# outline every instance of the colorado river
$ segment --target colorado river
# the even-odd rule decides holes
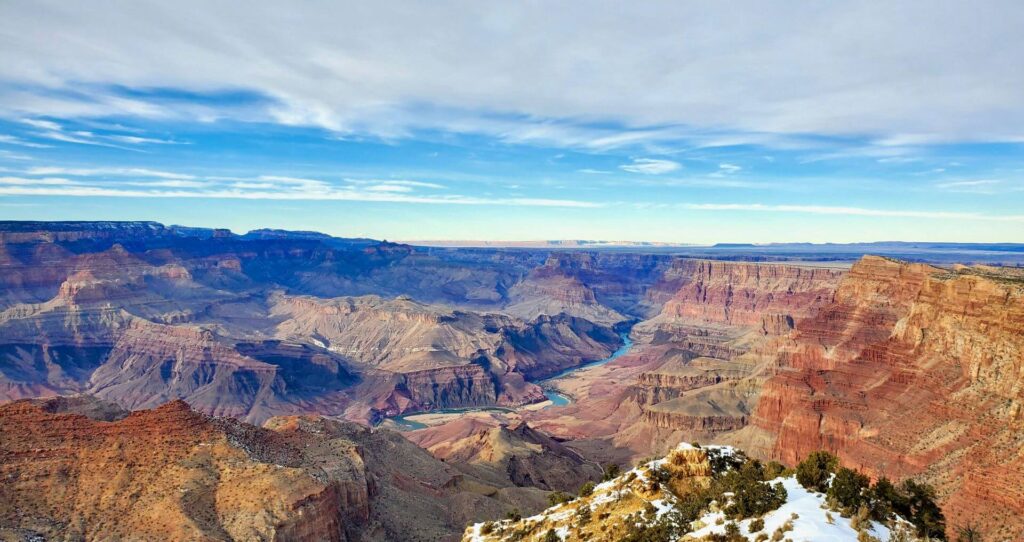
[[[605,364],[615,360],[628,352],[634,344],[629,337],[629,329],[621,334],[623,344],[608,357],[565,369],[551,376],[535,382],[543,388],[544,394],[551,404],[543,408],[559,406],[566,406],[572,402],[570,397],[555,390],[553,382],[581,370]],[[516,409],[493,406],[495,407],[475,407],[453,408],[411,413],[385,418],[396,424],[401,431],[427,428],[426,424],[409,419],[410,417],[428,414],[454,414],[470,412],[494,411],[501,412],[512,412]]]

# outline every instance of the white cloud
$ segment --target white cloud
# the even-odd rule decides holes
[[[218,177],[196,178],[168,178],[159,174],[168,173],[151,170],[139,170],[148,173],[153,179],[145,181],[104,181],[94,178],[84,178],[76,180],[54,177],[0,177],[0,196],[122,197],[127,198],[199,198],[265,200],[330,200],[455,205],[480,205],[595,208],[605,206],[603,203],[569,199],[512,197],[478,197],[453,194],[435,195],[417,195],[414,188],[444,188],[436,183],[407,180],[372,181],[356,180],[356,185],[340,186],[319,179],[269,175],[252,178]],[[32,168],[36,173],[45,174],[61,173],[74,176],[121,174],[130,170],[116,168],[87,170],[53,167]]]
[[[62,129],[61,125],[55,122],[41,119],[22,119],[22,123],[41,129],[49,131],[61,131]]]
[[[52,167],[34,167],[26,170],[26,173],[32,175],[60,175],[83,176],[121,176],[152,177],[168,179],[194,179],[195,177],[191,175],[177,173],[143,168],[74,168]]]
[[[1024,215],[988,215],[973,213],[946,211],[930,211],[892,210],[837,206],[811,205],[776,205],[733,203],[720,204],[716,203],[699,203],[695,204],[683,204],[684,208],[703,211],[731,211],[785,213],[805,213],[809,214],[865,216],[962,220],[978,220],[1024,222]]]
[[[26,141],[20,138],[13,136],[4,134],[0,134],[0,143],[15,145],[33,148],[49,148],[52,146],[48,145]]]
[[[62,178],[27,178],[19,177],[5,176],[0,178],[0,185],[15,186],[64,186],[77,184],[77,182]]]
[[[120,117],[263,120],[323,127],[337,132],[402,137],[417,129],[483,133],[511,141],[550,141],[598,149],[657,141],[674,132],[710,141],[752,135],[769,145],[803,134],[870,136],[877,146],[908,146],[953,141],[1022,141],[1024,72],[1018,68],[1024,45],[1024,4],[1015,0],[988,0],[978,4],[913,0],[884,4],[833,1],[814,7],[780,1],[701,5],[665,0],[634,9],[596,9],[583,2],[552,11],[545,3],[488,5],[445,0],[414,5],[394,1],[290,6],[272,2],[248,4],[244,18],[229,6],[193,0],[171,5],[157,2],[135,4],[132,9],[99,10],[81,2],[42,1],[0,3],[0,80],[10,83],[0,90],[0,115],[10,118],[45,116],[53,118]],[[192,92],[243,91],[267,98],[265,102],[239,104],[162,102],[160,96],[120,95],[114,88],[174,88]]]
[[[171,140],[125,135],[108,135],[107,138],[115,141],[133,144],[180,144],[178,142]]]
[[[0,150],[0,157],[2,157],[9,160],[28,161],[34,160],[35,159],[31,156],[6,150]]]
[[[985,180],[974,180],[956,181],[940,183],[937,186],[941,188],[961,188],[972,187],[989,186],[1001,184],[1002,180],[983,179]]]
[[[156,187],[190,188],[199,188],[209,185],[206,182],[183,179],[167,179],[163,180],[150,180],[142,182],[122,182],[118,184],[137,186]]]
[[[996,179],[977,179],[973,180],[965,180],[944,182],[936,184],[936,187],[948,192],[961,193],[991,195],[999,193],[1014,192],[1020,192],[1024,191],[1024,184],[1020,183],[1009,183]]]
[[[735,173],[742,170],[742,167],[734,164],[726,163],[720,163],[719,166],[719,170],[727,174]]]
[[[135,151],[136,149],[119,145],[114,143],[126,143],[131,145],[150,144],[175,144],[179,142],[130,135],[112,134],[97,134],[93,132],[81,130],[66,131],[62,125],[53,121],[42,119],[25,118],[20,121],[25,124],[42,130],[34,134],[38,137],[71,143],[100,146]],[[46,147],[48,146],[28,143],[19,143],[24,145]]]
[[[661,159],[635,158],[631,164],[620,165],[619,168],[627,172],[651,175],[659,175],[675,171],[680,169],[681,165],[677,162],[669,160]]]
[[[365,190],[379,192],[412,192],[413,188],[406,186],[390,184],[381,184],[379,185],[371,185],[364,187]]]
[[[402,187],[441,189],[445,188],[444,186],[436,183],[410,180],[393,180],[363,179],[344,179],[350,183],[359,185],[368,184]]]

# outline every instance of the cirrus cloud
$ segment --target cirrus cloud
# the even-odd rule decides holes
[[[629,164],[620,165],[618,168],[624,171],[649,175],[658,175],[668,173],[679,170],[682,166],[678,162],[662,159],[636,158]]]

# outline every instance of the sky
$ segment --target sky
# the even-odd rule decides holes
[[[246,231],[264,227],[322,231],[333,235],[398,240],[513,240],[580,239],[685,243],[923,241],[1024,242],[1024,9],[1019,0],[842,2],[477,2],[330,2],[86,1],[0,1],[0,220],[145,220]]]

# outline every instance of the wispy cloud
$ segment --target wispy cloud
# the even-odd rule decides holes
[[[4,176],[0,178],[0,185],[13,186],[69,186],[79,184],[69,179],[48,177],[44,178],[29,178],[8,176]]]
[[[58,132],[62,130],[62,126],[55,122],[43,119],[30,119],[22,119],[21,123],[37,128],[48,131]]]
[[[439,184],[430,182],[410,180],[401,179],[397,180],[391,179],[358,179],[346,178],[345,181],[357,185],[378,185],[411,188],[443,189],[446,186]]]
[[[54,167],[34,167],[26,170],[26,173],[32,175],[59,175],[82,176],[121,176],[144,177],[152,177],[168,179],[195,179],[193,175],[170,172],[143,168],[118,168],[114,167],[100,168],[76,168]]]
[[[407,186],[391,184],[378,184],[376,185],[370,185],[363,188],[366,190],[376,192],[412,192],[413,188]]]
[[[6,150],[0,150],[0,158],[9,160],[24,161],[30,161],[35,159],[33,157],[25,154],[13,152]]]
[[[0,134],[0,143],[15,145],[32,148],[50,148],[53,146],[27,141],[12,135]]]
[[[453,194],[416,194],[416,188],[435,190],[445,186],[425,181],[348,179],[348,184],[340,185],[319,179],[273,175],[265,175],[252,178],[179,176],[173,173],[147,169],[125,168],[102,168],[82,169],[55,167],[31,168],[32,174],[46,175],[61,174],[83,178],[74,180],[58,177],[0,177],[0,196],[13,196],[122,197],[127,198],[192,198],[270,200],[326,200],[380,202],[439,205],[478,205],[591,208],[602,207],[605,203],[569,199],[534,197],[488,197]],[[89,177],[102,175],[151,177],[145,181],[104,181],[100,178]]]
[[[672,160],[643,158],[635,158],[631,163],[618,166],[620,169],[629,172],[650,175],[659,175],[679,170],[682,165]]]
[[[444,205],[478,205],[593,208],[604,207],[604,203],[564,199],[540,198],[489,198],[455,195],[440,197],[432,197],[338,189],[331,189],[320,192],[230,189],[185,191],[181,190],[131,190],[120,188],[95,186],[53,187],[33,186],[45,183],[33,183],[36,179],[26,181],[27,186],[4,186],[21,184],[14,182],[0,184],[0,195],[11,196],[115,197],[136,198],[199,198],[265,200],[321,200],[408,203]]]
[[[1024,191],[1024,184],[1011,184],[998,179],[976,179],[974,180],[963,180],[938,183],[935,186],[940,189],[948,192],[959,193],[984,194],[990,195],[1003,192],[1017,192]]]
[[[24,118],[21,123],[37,129],[36,136],[56,141],[137,151],[138,149],[122,146],[126,144],[132,146],[136,146],[148,144],[179,144],[175,141],[133,135],[115,134],[99,134],[86,130],[68,130],[59,123],[48,119]],[[26,146],[33,146],[31,143]]]
[[[927,211],[878,209],[854,207],[814,205],[769,205],[754,203],[692,203],[683,205],[684,208],[703,211],[729,211],[752,212],[781,213],[800,213],[826,215],[841,215],[912,218],[999,221],[1024,222],[1024,215],[988,215],[977,213],[972,213],[949,211]]]

